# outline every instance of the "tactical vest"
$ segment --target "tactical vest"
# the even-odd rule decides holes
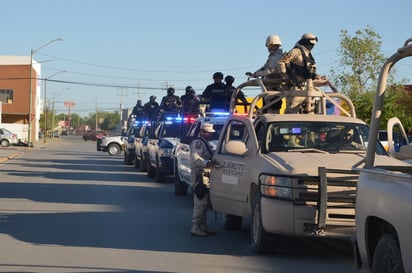
[[[314,79],[316,75],[316,64],[314,59],[311,53],[309,51],[309,55],[306,55],[304,51],[301,47],[297,46],[295,48],[299,49],[301,53],[301,55],[303,59],[303,66],[298,65],[294,63],[290,63],[290,69],[293,74],[297,76],[301,77],[305,79],[310,79],[308,78]]]

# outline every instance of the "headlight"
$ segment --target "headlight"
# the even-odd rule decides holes
[[[170,148],[160,148],[159,151],[159,156],[170,157],[172,156],[172,149]]]
[[[261,194],[264,196],[280,198],[285,199],[292,199],[292,178],[288,177],[273,176],[267,175],[262,175],[260,178],[260,182],[261,188],[260,186]]]

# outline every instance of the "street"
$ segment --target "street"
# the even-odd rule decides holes
[[[287,239],[280,241],[271,255],[256,255],[250,250],[249,235],[249,222],[245,221],[241,231],[227,231],[222,228],[222,216],[209,211],[208,224],[219,232],[206,238],[190,236],[192,208],[191,196],[176,197],[173,183],[157,183],[145,173],[139,172],[132,166],[124,164],[122,155],[110,156],[106,153],[96,151],[96,142],[84,141],[80,137],[66,136],[49,142],[42,148],[29,151],[0,165],[0,272],[226,272],[288,272],[345,273],[360,272],[355,268],[350,243],[309,239]]]

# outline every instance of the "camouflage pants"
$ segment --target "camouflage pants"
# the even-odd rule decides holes
[[[209,193],[206,193],[203,198],[199,199],[194,193],[194,206],[193,211],[192,222],[194,225],[198,225],[201,226],[206,225],[207,221],[207,213],[209,205]],[[209,177],[203,175],[203,172],[202,172],[198,170],[196,171],[192,169],[191,175],[192,174],[193,189],[196,187],[199,182],[199,178],[201,178],[203,183],[209,188]],[[197,176],[202,176],[200,177]]]

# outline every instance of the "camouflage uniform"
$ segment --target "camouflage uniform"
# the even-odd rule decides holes
[[[281,58],[278,64],[279,66],[279,71],[283,74],[287,73],[289,78],[294,82],[296,91],[302,90],[302,84],[306,82],[307,79],[311,78],[313,79],[317,76],[315,72],[316,70],[316,64],[310,50],[305,47],[298,42],[292,50],[291,50]],[[296,97],[294,98],[288,98],[286,112],[289,113],[294,113],[298,112],[301,104],[305,101],[305,97]]]
[[[283,53],[282,49],[279,49],[274,51],[270,52],[269,56],[266,62],[263,67],[262,67],[254,73],[255,76],[268,77],[273,76],[277,74],[281,74],[279,72],[278,63],[283,55]]]
[[[201,137],[200,138],[193,140],[190,146],[191,154],[190,152],[191,164],[191,176],[194,192],[194,209],[192,219],[192,227],[191,232],[193,235],[204,236],[215,233],[207,225],[207,212],[209,204],[209,190],[210,186],[209,179],[210,169],[209,167],[211,160],[213,154],[208,140]],[[210,133],[214,132],[212,124],[209,124],[211,129]]]

